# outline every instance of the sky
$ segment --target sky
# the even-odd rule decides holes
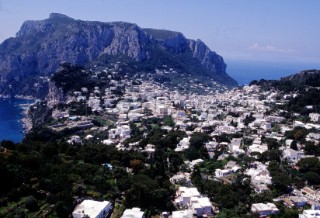
[[[0,0],[0,42],[15,35],[25,20],[39,20],[48,18],[50,13],[55,12],[64,14],[76,19],[107,22],[116,21],[124,21],[134,23],[144,28],[152,28],[172,30],[182,32],[187,38],[200,39],[215,51],[226,59],[287,62],[320,63],[320,28],[319,24],[320,18],[320,0],[314,0],[232,0],[90,0]]]

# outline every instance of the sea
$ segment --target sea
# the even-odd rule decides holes
[[[248,84],[253,80],[261,80],[259,79],[274,80],[279,79],[286,76],[297,73],[303,70],[314,69],[320,69],[320,63],[298,63],[272,62],[254,61],[232,60],[224,60],[227,64],[227,73],[237,81],[240,86]],[[17,99],[0,99],[0,141],[5,140],[10,140],[16,142],[21,142],[24,136],[24,132],[23,123],[20,121],[23,117],[23,111],[26,104],[30,104],[34,101],[31,100]]]
[[[9,140],[14,142],[19,143],[21,142],[24,136],[24,130],[23,123],[20,121],[23,117],[23,113],[26,108],[31,104],[35,101],[34,100],[18,99],[0,99],[0,141],[5,140]]]
[[[226,72],[233,78],[237,81],[240,86],[246,85],[250,84],[251,81],[256,80],[264,79],[269,80],[277,80],[290,75],[300,72],[304,70],[316,69],[320,69],[320,63],[314,63],[292,62],[274,62],[258,61],[236,60],[231,60],[225,59],[227,66]]]

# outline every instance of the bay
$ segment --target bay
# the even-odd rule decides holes
[[[24,136],[24,134],[23,123],[20,121],[23,117],[23,112],[26,107],[33,102],[33,100],[19,99],[0,99],[0,141],[5,140],[10,140],[14,142],[21,142]]]

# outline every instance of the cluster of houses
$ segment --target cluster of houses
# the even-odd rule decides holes
[[[80,204],[78,204],[72,213],[72,217],[75,218],[101,218],[110,217],[110,216],[113,211],[113,205],[111,202],[107,201],[84,200],[83,200]],[[144,218],[146,213],[139,208],[133,208],[131,209],[126,209],[123,213],[121,217],[122,218]]]
[[[186,136],[175,145],[175,152],[182,152],[189,148],[192,134],[196,132],[208,133],[211,139],[204,144],[210,158],[214,157],[218,148],[223,147],[227,149],[219,157],[219,161],[230,155],[236,158],[244,154],[254,158],[270,149],[262,138],[272,138],[281,144],[281,160],[287,160],[293,167],[301,158],[310,157],[303,152],[304,144],[298,144],[297,150],[290,147],[292,140],[285,140],[285,132],[299,126],[309,129],[313,128],[317,131],[308,134],[306,140],[318,143],[320,138],[320,113],[309,113],[310,122],[304,123],[297,120],[291,123],[287,122],[281,111],[274,111],[272,105],[286,104],[288,98],[296,97],[292,93],[280,99],[278,93],[272,90],[262,91],[255,85],[248,86],[223,92],[211,91],[209,95],[185,94],[170,90],[159,84],[146,80],[133,84],[129,79],[113,80],[112,74],[110,78],[110,87],[105,88],[95,87],[91,91],[86,86],[70,94],[68,101],[83,102],[83,107],[88,107],[97,114],[111,116],[115,118],[111,127],[96,127],[91,116],[70,116],[68,111],[53,110],[52,116],[58,123],[50,127],[56,131],[76,127],[86,130],[87,136],[73,135],[67,140],[71,144],[80,143],[95,136],[90,135],[90,130],[101,131],[108,131],[108,137],[99,140],[104,144],[109,145],[113,144],[120,150],[128,150],[136,148],[134,143],[125,146],[123,142],[131,137],[130,123],[154,117],[161,118],[171,116],[174,121],[174,126],[165,128],[186,131]],[[272,179],[266,165],[254,160],[247,169],[243,169],[234,162],[230,162],[221,169],[217,169],[211,174],[217,179],[222,181],[229,176],[240,171],[246,175],[250,176],[252,188],[258,193],[269,190],[268,186],[272,184]],[[200,194],[196,188],[179,187],[175,202],[177,206],[185,209],[172,212],[172,217],[187,217],[191,214],[196,214],[200,216],[213,214],[213,207],[208,198]],[[283,199],[287,205],[301,205],[305,202],[313,201],[315,205],[320,199],[312,198],[315,194],[307,195],[297,194]],[[253,204],[251,210],[262,215],[277,214],[279,211],[273,203],[261,204]],[[191,185],[190,176],[184,172],[180,172],[171,178],[171,182],[176,184],[183,180],[187,184]],[[215,137],[225,134],[230,134],[242,133],[243,137],[235,136],[229,141],[217,142]],[[89,214],[90,203],[85,201],[83,210],[79,205],[72,216],[78,217],[85,212]],[[143,217],[143,213],[137,207],[124,213],[123,217]],[[155,145],[148,144],[141,152],[146,152],[151,156],[155,151]],[[192,170],[196,164],[201,164],[204,160],[198,159],[184,163]],[[109,205],[105,202],[100,211],[108,212]],[[119,89],[123,91],[121,97],[114,92]],[[250,139],[249,143],[244,143],[244,138]],[[309,216],[305,213],[304,218]]]
[[[197,189],[198,188],[192,187],[188,187],[180,186],[176,193],[176,197],[174,201],[174,202],[178,208],[181,208],[181,210],[175,211],[172,214],[172,218],[177,218],[184,214],[190,214],[193,218],[193,215],[200,216],[198,217],[207,216],[212,216],[214,211],[214,208],[209,198],[205,196],[202,196]]]

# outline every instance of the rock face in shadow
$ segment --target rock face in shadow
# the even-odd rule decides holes
[[[115,57],[124,56],[138,62],[147,62],[158,57],[158,53],[161,52],[168,56],[172,55],[175,56],[174,61],[179,61],[179,56],[183,55],[196,64],[200,63],[203,68],[199,70],[198,74],[208,74],[214,78],[219,82],[229,86],[233,86],[237,85],[236,81],[227,75],[225,71],[226,67],[222,57],[211,51],[204,43],[199,40],[194,40],[186,39],[181,33],[163,30],[143,29],[135,24],[122,22],[113,22],[107,23],[92,21],[83,21],[73,19],[64,15],[53,13],[48,19],[37,21],[28,21],[24,22],[16,37],[5,40],[0,46],[0,95],[27,95],[40,96],[43,90],[38,87],[43,87],[40,83],[44,83],[48,76],[55,72],[61,62],[68,62],[72,64],[78,64],[82,65],[96,60],[102,55],[107,55]]]

